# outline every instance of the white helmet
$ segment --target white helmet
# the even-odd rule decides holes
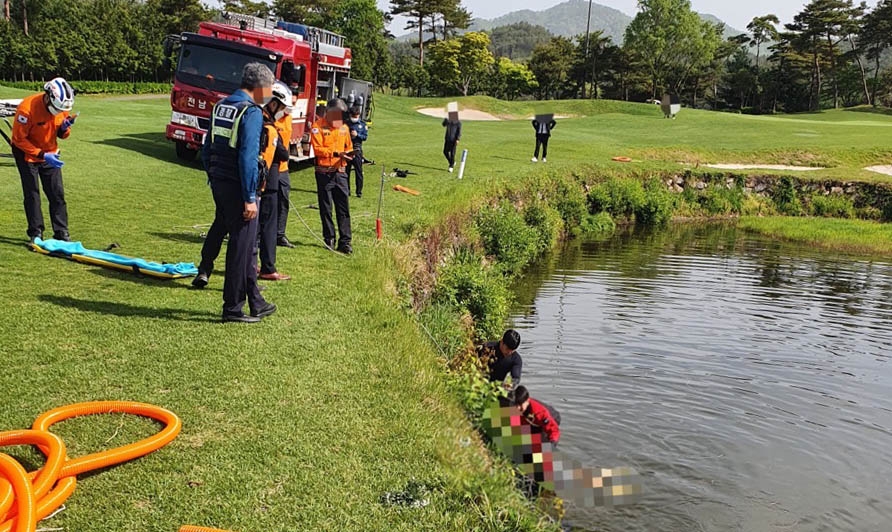
[[[286,84],[278,80],[272,87],[272,93],[273,99],[278,101],[285,107],[289,109],[292,107],[292,91]]]
[[[74,100],[74,90],[64,78],[58,77],[44,84],[44,90],[49,98],[49,102],[52,108],[59,112],[72,110]]]

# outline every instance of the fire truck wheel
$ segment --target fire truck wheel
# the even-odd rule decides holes
[[[184,142],[176,142],[176,153],[179,159],[190,162],[195,160],[199,151],[189,148],[188,144]]]

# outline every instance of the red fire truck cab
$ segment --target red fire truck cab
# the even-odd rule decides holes
[[[177,155],[182,159],[194,160],[203,143],[214,104],[239,89],[242,70],[247,63],[259,62],[268,66],[280,80],[291,87],[293,95],[293,135],[291,145],[292,161],[302,161],[313,157],[308,132],[316,117],[316,105],[339,96],[351,106],[359,104],[366,119],[370,117],[372,89],[371,83],[349,79],[352,56],[351,49],[344,47],[344,37],[328,31],[303,25],[234,14],[224,14],[218,22],[201,22],[198,33],[184,33],[178,37],[179,53],[170,100],[173,112],[166,130],[166,137],[175,142]]]

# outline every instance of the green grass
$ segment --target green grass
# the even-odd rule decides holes
[[[794,172],[789,174],[811,179],[830,179],[881,182],[892,182],[892,178],[863,170],[866,166],[892,163],[892,115],[841,110],[810,114],[771,116],[753,116],[684,109],[675,121],[663,120],[659,107],[654,105],[608,101],[506,102],[486,97],[472,97],[460,100],[463,107],[484,111],[512,120],[506,122],[474,123],[464,122],[466,131],[490,132],[482,147],[475,138],[472,156],[478,165],[481,157],[507,157],[519,163],[527,162],[531,154],[531,125],[525,120],[537,112],[550,112],[575,118],[559,120],[552,140],[550,160],[556,163],[569,160],[585,163],[606,171],[679,171],[709,163],[777,164],[826,167],[826,170],[806,173]],[[401,99],[388,99],[382,104],[403,115],[415,114],[415,109],[426,107],[445,107],[449,99]],[[613,163],[610,159],[616,156],[629,156],[637,161],[629,166]],[[490,151],[487,140],[494,140],[504,148],[495,152]],[[753,170],[745,173],[763,174],[767,171]],[[434,125],[436,119],[425,119]]]
[[[270,286],[264,294],[281,308],[276,316],[255,327],[219,326],[222,276],[218,271],[206,292],[190,292],[187,281],[156,281],[27,253],[19,180],[11,159],[0,158],[0,270],[3,372],[0,376],[0,430],[26,428],[40,412],[62,404],[93,399],[126,399],[160,404],[177,412],[184,420],[184,432],[171,446],[154,455],[82,480],[66,511],[46,525],[88,532],[113,530],[170,531],[187,522],[241,530],[516,530],[525,505],[480,445],[461,445],[474,432],[446,387],[436,351],[396,302],[394,255],[408,236],[482,199],[494,187],[529,177],[531,170],[532,132],[526,120],[466,124],[462,146],[472,151],[465,180],[445,172],[440,121],[417,114],[414,108],[446,103],[380,96],[366,155],[387,167],[411,168],[419,175],[388,182],[384,201],[385,245],[374,244],[374,228],[379,170],[368,167],[365,199],[352,201],[356,256],[348,259],[325,252],[313,237],[319,232],[318,212],[305,207],[316,202],[311,171],[294,172],[292,201],[314,231],[311,236],[292,214],[288,232],[299,248],[279,253],[279,270],[295,276],[292,282]],[[82,113],[71,139],[62,143],[72,236],[96,249],[117,241],[121,253],[168,261],[198,260],[201,225],[212,221],[213,205],[203,172],[195,165],[178,163],[163,133],[170,112],[167,99],[81,97],[75,106]],[[760,118],[686,111],[674,122],[662,120],[656,107],[608,102],[554,103],[557,114],[567,105],[578,118],[559,121],[547,168],[564,174],[586,165],[602,173],[679,169],[676,154],[730,163],[802,152],[838,164],[818,177],[883,180],[858,168],[892,160],[892,117],[859,113],[854,126],[839,112],[816,117]],[[60,427],[75,455],[136,438],[152,429],[150,424],[111,418],[69,422]],[[446,483],[427,509],[403,511],[380,507],[377,500],[383,491],[400,489],[412,478]],[[478,98],[470,101],[523,118],[536,105],[503,103]],[[397,181],[423,192],[418,198],[390,190]],[[613,155],[629,155],[645,161],[624,166],[609,161]],[[20,97],[28,93],[0,87],[0,98]],[[796,137],[796,131],[817,132],[815,137]]]
[[[866,254],[882,255],[887,257],[892,256],[892,225],[859,220],[816,218],[756,217],[743,217],[738,224],[744,229],[761,233],[771,237],[810,244],[829,249]]]

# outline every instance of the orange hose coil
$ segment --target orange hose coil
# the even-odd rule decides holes
[[[225,530],[219,529],[193,526],[183,525],[179,530],[179,532],[231,532]]]
[[[40,415],[34,423],[31,430],[0,432],[0,447],[15,445],[36,445],[46,457],[46,463],[38,471],[29,474],[11,457],[0,454],[0,532],[34,532],[38,521],[49,515],[61,506],[73,492],[76,486],[76,475],[120,464],[146,455],[170,443],[181,431],[182,423],[174,413],[156,406],[133,402],[87,402],[57,408]],[[49,431],[51,425],[82,415],[125,413],[154,419],[164,424],[164,429],[149,438],[117,448],[68,460],[64,444],[60,438]]]
[[[22,466],[10,456],[0,453],[0,473],[11,485],[17,504],[18,515],[16,519],[17,525],[14,532],[31,532],[35,530],[37,522],[34,495],[28,475]]]

